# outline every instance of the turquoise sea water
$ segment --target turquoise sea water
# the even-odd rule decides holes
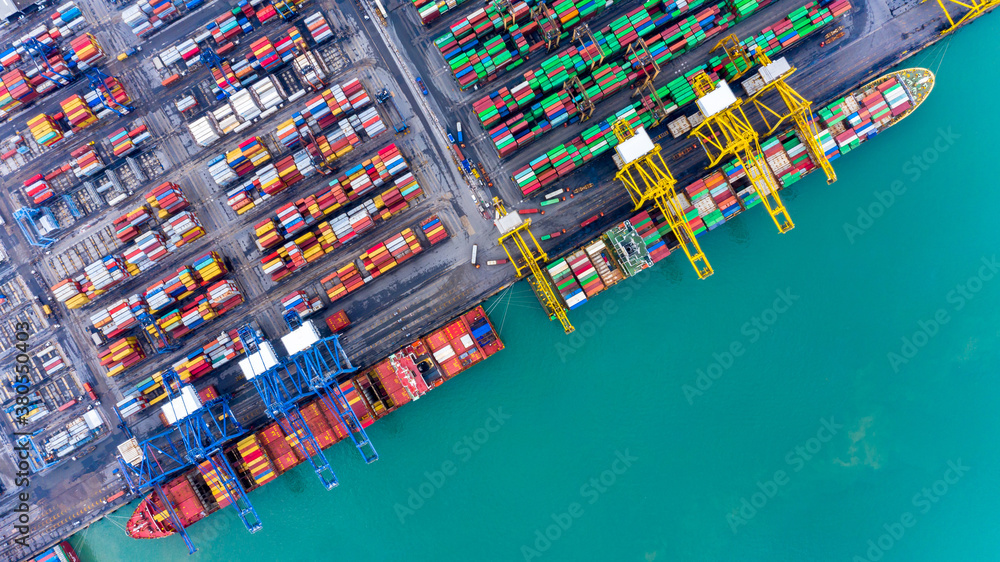
[[[990,96],[997,91],[995,15],[959,33],[949,45],[933,95],[912,117],[834,163],[841,181],[830,187],[816,173],[784,195],[797,229],[780,236],[761,208],[701,239],[717,274],[699,282],[686,262],[676,255],[635,281],[606,292],[570,315],[579,330],[569,339],[543,315],[524,283],[491,303],[508,349],[369,428],[382,459],[367,467],[347,445],[328,451],[342,486],[328,493],[305,466],[250,495],[265,526],[250,536],[229,509],[189,529],[200,551],[190,558],[179,537],[142,542],[126,538],[121,528],[130,506],[71,540],[84,560],[504,560],[987,561],[1000,557],[998,422],[1000,338],[996,160],[994,145],[1000,117]],[[909,62],[935,67],[945,44]]]

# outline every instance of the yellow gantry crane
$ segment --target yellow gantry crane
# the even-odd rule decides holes
[[[737,72],[732,78],[734,80],[739,78],[746,74],[752,67],[752,62],[748,55],[746,50],[735,34],[731,34],[724,37],[713,47],[712,52],[722,49],[726,53]]]
[[[541,1],[532,8],[529,13],[531,17],[537,24],[539,28],[542,32],[548,49],[551,50],[558,47],[562,33],[561,26],[554,17],[554,13],[550,10],[544,1]]]
[[[598,65],[604,62],[605,56],[588,24],[583,23],[574,28],[571,40],[573,43],[577,43],[582,47],[586,48],[588,40],[591,43],[592,49],[597,51],[598,56],[592,58],[588,64],[589,69],[592,70]],[[590,49],[586,52],[590,53]]]
[[[828,185],[837,181],[836,173],[817,139],[818,131],[812,118],[811,106],[812,102],[801,95],[786,83],[786,79],[797,70],[789,64],[783,56],[773,63],[763,50],[758,49],[755,58],[761,66],[760,75],[765,85],[751,96],[750,101],[758,111],[768,129],[767,135],[773,134],[781,124],[791,118],[812,159],[825,173]],[[764,96],[776,91],[785,105],[785,110],[776,110],[764,101]]]
[[[961,26],[975,19],[1000,5],[1000,0],[971,0],[967,1],[953,0],[936,0],[943,11],[950,25],[942,31],[942,36],[954,31]],[[956,5],[967,10],[958,21],[955,21],[950,14],[945,3]]]
[[[510,262],[515,268],[518,279],[524,275],[525,270],[530,271],[534,279],[532,286],[548,310],[550,319],[558,319],[568,335],[575,330],[568,318],[567,311],[555,289],[540,265],[549,259],[530,230],[531,219],[522,219],[518,213],[508,213],[500,199],[494,196],[493,202],[496,214],[495,223],[501,234],[498,240],[505,250]],[[515,243],[516,253],[507,244],[511,242]]]
[[[636,92],[646,84],[652,84],[660,71],[660,66],[656,61],[648,48],[647,44],[642,37],[627,46],[625,61],[630,61],[634,60],[633,69],[637,66],[640,68],[652,67],[652,71],[647,73],[643,80],[643,82],[636,86]],[[633,93],[633,98],[638,94]]]
[[[757,192],[780,233],[785,233],[793,229],[794,225],[778,194],[778,186],[761,149],[758,135],[748,120],[742,108],[742,101],[734,95],[731,89],[725,81],[720,81],[716,87],[707,73],[701,72],[692,77],[692,86],[698,96],[697,105],[705,120],[689,133],[700,141],[710,160],[709,168],[719,165],[726,156],[734,156],[745,171],[747,177]]]
[[[570,97],[575,102],[578,116],[581,122],[588,120],[594,114],[595,106],[578,76],[574,76],[564,82],[564,89]]]
[[[723,49],[737,71],[732,80],[738,79],[748,73],[753,67],[755,62],[762,67],[759,72],[765,85],[757,91],[752,93],[750,101],[759,112],[764,122],[769,128],[766,134],[771,135],[786,119],[792,119],[814,162],[821,167],[827,178],[827,184],[836,182],[836,174],[815,136],[819,133],[812,120],[811,108],[812,102],[801,95],[787,84],[786,79],[797,70],[790,66],[784,57],[773,62],[763,50],[758,48],[751,55],[734,34],[730,34],[719,41],[711,52]],[[775,109],[764,102],[764,97],[773,92],[777,92],[784,103],[786,109],[781,111]]]
[[[497,12],[502,18],[502,24],[505,29],[509,30],[516,22],[516,17],[512,0],[490,0],[490,3]]]
[[[650,69],[642,81],[635,85],[632,97],[640,97],[642,104],[653,116],[652,126],[656,126],[663,121],[670,112],[662,98],[658,94],[654,81],[659,74],[661,68],[652,55],[645,40],[640,38],[628,46],[626,54],[626,60],[633,61],[633,68]]]
[[[637,210],[650,200],[660,209],[700,279],[704,279],[713,274],[713,270],[688,223],[675,191],[676,182],[661,154],[661,147],[651,140],[644,128],[634,129],[626,119],[619,119],[612,124],[612,129],[618,140],[615,162],[619,169],[615,178],[624,184]]]

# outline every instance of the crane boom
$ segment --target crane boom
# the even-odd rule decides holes
[[[726,53],[735,69],[735,73],[732,77],[734,80],[746,74],[752,66],[752,62],[745,48],[734,33],[722,38],[710,52],[714,52],[721,49]]]
[[[757,192],[780,233],[787,233],[795,226],[778,194],[778,185],[770,170],[760,145],[758,135],[749,122],[742,108],[742,101],[735,96],[725,81],[719,81],[717,87],[704,71],[692,77],[692,85],[699,98],[697,103],[705,120],[689,133],[700,141],[710,159],[709,167],[715,167],[726,157],[734,157]]]
[[[818,132],[815,125],[811,109],[812,103],[786,83],[786,79],[796,71],[795,67],[789,65],[784,57],[772,62],[763,50],[758,50],[755,57],[761,67],[761,76],[765,81],[765,85],[751,96],[750,101],[758,111],[768,128],[767,135],[773,134],[781,124],[790,119],[794,122],[796,128],[812,159],[825,173],[828,185],[834,183],[837,178],[834,170],[817,138]],[[767,103],[763,97],[777,91],[786,109],[776,109]]]
[[[521,277],[526,269],[530,271],[535,282],[529,282],[549,312],[550,319],[558,319],[568,335],[575,330],[568,318],[567,311],[545,273],[541,270],[540,263],[547,261],[548,257],[530,230],[531,219],[522,220],[518,214],[509,214],[500,199],[495,197],[493,201],[497,215],[495,222],[502,234],[497,241],[503,246],[511,264],[515,267],[517,277]],[[512,241],[523,264],[518,262],[507,243]],[[533,244],[529,244],[522,233],[526,232]]]
[[[117,459],[121,473],[131,492],[136,493],[152,490],[158,494],[176,532],[181,535],[192,554],[196,550],[162,485],[194,467],[198,467],[205,477],[212,477],[219,485],[223,497],[213,491],[216,501],[226,501],[233,506],[248,531],[254,533],[262,528],[261,520],[224,453],[224,448],[247,433],[230,408],[227,397],[219,397],[203,402],[191,385],[182,383],[174,369],[169,369],[161,374],[161,382],[170,401],[162,408],[163,419],[169,421],[170,428],[140,441],[126,424],[116,408],[116,413],[127,439],[118,446]]]
[[[965,24],[973,20],[990,11],[1000,5],[1000,0],[936,0],[948,21],[949,25],[940,33],[943,35],[949,34]],[[948,10],[945,2],[956,5],[967,10],[957,21],[953,19]]]
[[[675,191],[676,181],[662,157],[660,145],[652,142],[644,129],[634,130],[628,120],[620,119],[612,123],[612,128],[619,142],[616,148],[616,155],[621,167],[615,178],[624,184],[637,210],[648,202],[652,202],[659,208],[700,279],[704,279],[712,275],[714,271],[699,244],[686,218]]]

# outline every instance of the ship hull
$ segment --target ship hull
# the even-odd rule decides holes
[[[405,346],[397,353],[340,386],[363,428],[399,406],[417,398],[439,384],[503,349],[503,344],[481,305],[450,321],[442,328]],[[204,472],[196,468],[163,485],[167,498],[161,499],[155,491],[144,498],[128,520],[125,532],[134,539],[162,538],[178,533],[163,502],[167,500],[185,528],[220,509],[221,499],[217,494],[198,494],[195,490],[213,490],[206,481]],[[275,421],[227,448],[231,453],[227,460],[242,479],[240,486],[249,491],[267,483],[306,460],[295,434]],[[324,449],[346,438],[348,431],[340,417],[318,401],[301,405],[304,420],[320,448]],[[429,341],[439,342],[450,350],[446,367],[432,358]],[[312,454],[311,445],[303,443],[308,453]],[[386,389],[393,391],[393,396],[385,395]],[[381,403],[376,408],[372,400]]]

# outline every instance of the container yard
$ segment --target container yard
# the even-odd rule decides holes
[[[3,372],[6,440],[30,433],[32,485],[46,490],[33,506],[38,533],[25,545],[4,546],[6,559],[66,557],[56,540],[136,499],[125,528],[131,537],[182,541],[192,553],[199,545],[184,529],[219,510],[235,508],[248,532],[264,527],[246,494],[306,462],[328,490],[338,483],[330,447],[356,447],[365,463],[383,461],[364,428],[453,378],[484,372],[477,365],[504,348],[500,332],[479,303],[525,277],[542,311],[566,331],[607,289],[667,259],[691,262],[699,279],[716,273],[699,244],[703,236],[748,213],[768,213],[781,232],[793,237],[795,206],[781,197],[813,171],[834,180],[838,160],[917,110],[934,86],[934,73],[919,69],[883,75],[888,67],[941,39],[941,8],[928,2],[891,17],[862,0],[677,2],[422,0],[357,4],[309,1],[202,2],[77,0],[33,14],[0,42],[0,175],[7,188],[0,201],[2,310],[11,322],[0,325],[0,353],[14,353],[20,325],[29,325],[31,410],[17,414],[12,372]],[[215,435],[183,465],[152,452],[211,418],[236,420],[245,432]],[[767,110],[789,90],[806,100],[775,127]],[[736,143],[713,145],[712,129],[734,123],[745,131]],[[299,390],[279,399],[261,389],[285,383]],[[642,184],[640,167],[667,181]],[[90,469],[84,478],[73,471],[85,457]],[[869,31],[890,24],[893,33]]]

